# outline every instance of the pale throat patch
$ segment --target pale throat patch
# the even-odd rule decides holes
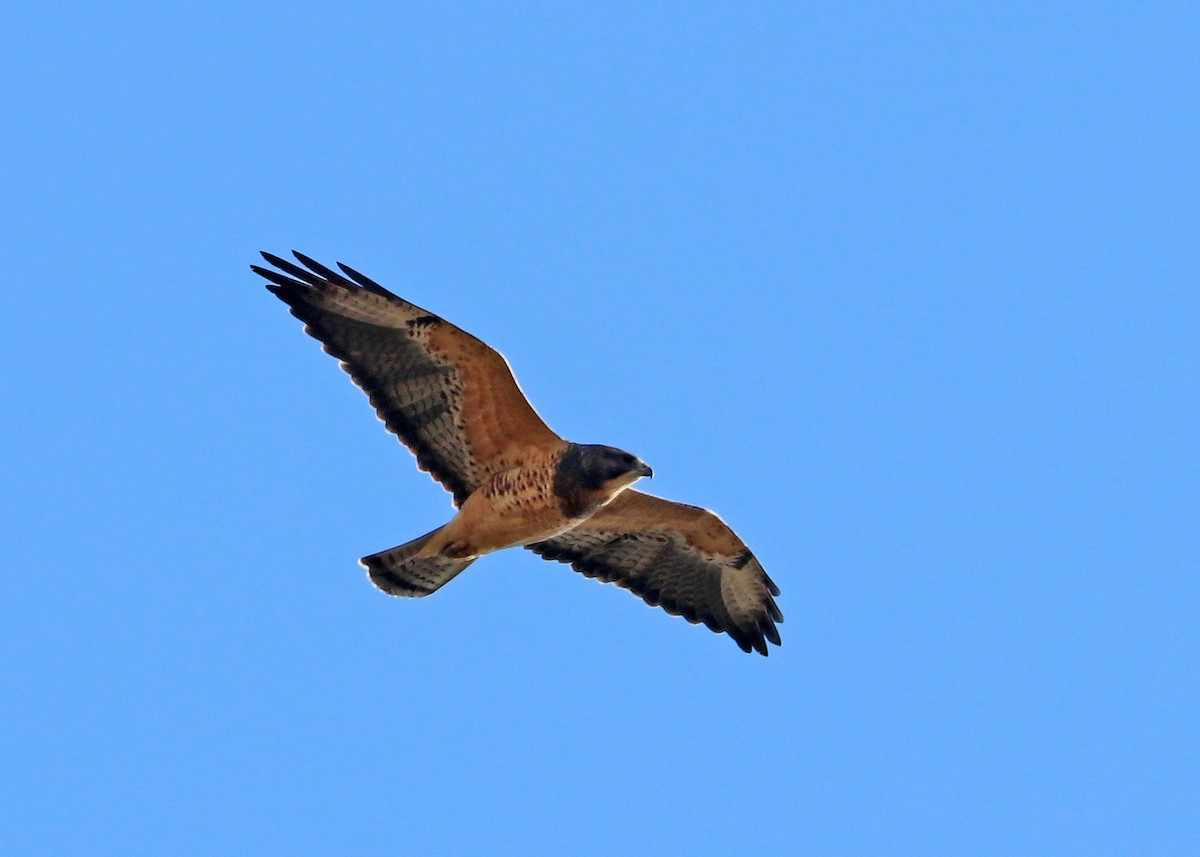
[[[617,496],[621,491],[628,487],[641,478],[640,474],[633,472],[628,472],[605,483],[606,489],[610,492],[610,496],[606,503]]]

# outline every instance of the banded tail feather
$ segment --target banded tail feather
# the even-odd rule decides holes
[[[404,597],[424,597],[439,589],[471,564],[474,558],[464,560],[440,555],[420,557],[416,555],[436,531],[436,529],[412,541],[360,559],[360,565],[367,569],[370,580],[377,588],[390,595]]]

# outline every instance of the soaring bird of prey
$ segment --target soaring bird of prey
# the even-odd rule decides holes
[[[416,539],[360,560],[374,585],[391,596],[422,597],[436,591],[484,554],[519,545],[546,559],[564,562],[580,573],[628,589],[652,605],[729,635],[743,651],[768,655],[767,642],[781,644],[776,624],[784,619],[773,597],[780,592],[742,540],[714,512],[652,496],[629,488],[639,478],[653,476],[650,468],[633,454],[608,446],[567,442],[551,430],[528,403],[502,354],[449,322],[398,297],[348,266],[339,263],[340,274],[294,252],[301,266],[264,252],[263,257],[275,269],[251,266],[342,367],[368,396],[382,422],[416,455],[418,465],[451,492],[457,512],[448,523]]]

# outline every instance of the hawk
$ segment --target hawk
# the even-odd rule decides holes
[[[631,590],[648,604],[730,636],[743,651],[768,655],[767,642],[781,644],[777,626],[784,619],[774,599],[779,590],[741,539],[714,512],[645,494],[629,487],[640,478],[652,476],[651,468],[633,454],[609,446],[568,442],[551,430],[527,401],[502,354],[438,316],[407,302],[344,264],[335,272],[296,252],[299,265],[265,252],[261,256],[275,269],[250,266],[324,347],[367,395],[383,423],[416,455],[417,463],[452,494],[457,513],[448,523],[409,542],[360,559],[375,587],[394,596],[423,597],[437,590],[485,554],[520,545],[546,559],[564,562],[584,575]]]

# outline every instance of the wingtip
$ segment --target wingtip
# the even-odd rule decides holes
[[[340,273],[334,270],[317,262],[313,259],[293,249],[292,253],[298,260],[310,270],[330,281],[340,286],[353,288],[354,284]]]
[[[770,642],[777,646],[781,645],[781,638],[778,630],[772,618],[768,616],[763,616],[758,623],[758,627],[762,635]]]
[[[282,296],[283,292],[299,293],[295,290],[303,290],[305,287],[303,283],[292,279],[274,270],[251,264],[251,270],[268,281],[267,288],[275,294]]]
[[[396,297],[392,293],[368,277],[346,264],[341,262],[336,262],[337,266],[344,274],[361,287],[371,292],[386,297]]]
[[[292,248],[290,252],[293,257],[303,265],[312,271],[322,275],[328,269],[326,269],[310,257]]]

